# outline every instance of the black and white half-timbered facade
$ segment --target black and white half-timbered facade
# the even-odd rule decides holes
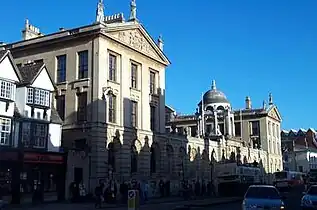
[[[64,168],[64,153],[61,147],[62,121],[54,107],[52,101],[52,95],[56,88],[51,78],[43,61],[31,62],[21,65],[15,65],[9,50],[4,50],[0,52],[0,155],[0,185],[2,185],[5,197],[9,202],[15,203],[19,203],[27,197],[31,197],[35,189],[40,187],[44,189],[44,193],[58,192],[58,189],[63,189],[63,182],[64,178],[61,170]]]

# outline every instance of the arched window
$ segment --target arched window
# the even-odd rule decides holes
[[[116,105],[117,99],[116,101],[116,96],[112,94],[109,94],[108,99],[108,121],[112,123],[116,123]]]
[[[136,173],[138,168],[138,164],[137,157],[138,155],[136,147],[133,144],[131,147],[131,152],[130,150],[131,154],[130,153],[131,157],[131,173]]]
[[[114,145],[113,143],[109,143],[108,148],[108,167],[109,165],[112,169],[112,171],[115,171],[115,150]]]
[[[206,111],[213,111],[213,107],[211,106],[207,106]]]

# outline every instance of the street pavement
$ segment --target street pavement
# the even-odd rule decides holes
[[[173,199],[162,200],[160,199],[156,199],[151,202],[147,204],[141,205],[139,209],[142,210],[163,210],[161,209],[168,210],[172,210],[180,206],[191,206],[191,208],[195,208],[198,206],[205,206],[216,205],[220,203],[229,203],[240,198],[212,198],[195,200],[185,201],[178,198]],[[41,209],[50,210],[67,210],[71,209],[82,210],[88,210],[95,209],[93,203],[82,203],[76,204],[57,203],[53,204],[46,204],[35,206],[25,206],[21,208],[21,206],[13,207],[9,208],[9,210],[43,210]],[[116,206],[106,205],[101,209],[122,210],[127,210],[127,205],[122,205]]]

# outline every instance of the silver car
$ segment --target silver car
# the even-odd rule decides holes
[[[248,189],[244,197],[242,208],[244,210],[284,210],[285,208],[283,200],[278,191],[274,186],[268,185],[253,185],[248,188]]]
[[[307,190],[308,191],[302,194],[304,194],[301,200],[301,206],[303,210],[317,209],[317,185],[313,185]]]

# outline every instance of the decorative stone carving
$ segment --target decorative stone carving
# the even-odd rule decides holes
[[[140,32],[139,29],[135,29],[131,30],[123,31],[111,33],[109,35],[113,37],[119,41],[129,46],[158,60],[162,60],[161,59],[146,39]]]
[[[276,110],[275,109],[274,107],[268,114],[268,115],[274,119],[279,120],[281,119],[279,118]]]

